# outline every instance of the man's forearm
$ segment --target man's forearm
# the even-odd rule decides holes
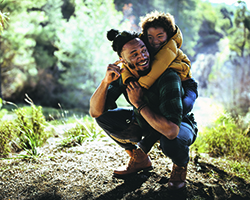
[[[109,87],[109,84],[102,81],[101,83],[96,90],[92,96],[90,100],[90,107],[89,112],[91,116],[91,117],[96,118],[100,116],[103,113],[105,106],[106,99],[108,87]]]
[[[165,136],[169,139],[172,140],[176,138],[179,132],[179,128],[176,124],[171,121],[166,119],[164,116],[157,114],[151,110],[149,106],[145,106],[144,108],[140,110],[140,113],[145,120],[157,131],[164,135]]]

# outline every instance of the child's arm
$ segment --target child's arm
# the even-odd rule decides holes
[[[137,72],[133,71],[131,72],[125,64],[122,64],[121,69],[122,67],[123,71],[121,74],[123,84],[126,85],[131,81],[137,81],[139,76]]]
[[[178,49],[176,44],[175,41],[171,40],[167,43],[167,44],[162,47],[159,52],[155,55],[154,60],[151,67],[151,71],[145,76],[141,77],[140,78],[138,81],[141,86],[147,89],[153,85],[153,84],[160,76],[170,65],[175,59],[177,55]]]
[[[191,78],[191,71],[190,73],[191,64],[190,60],[188,58],[179,48],[181,45],[182,41],[180,40],[181,36],[181,33],[179,29],[178,34],[171,39],[161,48],[159,52],[155,55],[154,60],[152,63],[151,70],[146,76],[140,77],[138,81],[141,86],[147,89],[151,87],[153,84],[168,67],[172,68],[176,71],[177,71],[182,81],[188,78]],[[124,84],[129,84],[127,83],[131,80],[137,80],[138,76],[137,76],[130,72],[130,71],[123,63],[122,68],[123,68],[127,69],[120,75],[122,75],[122,79]],[[175,41],[178,40],[178,42]]]
[[[186,80],[187,79],[191,78],[191,63],[187,56],[181,51],[183,50],[178,49],[176,58],[169,67],[174,69],[179,75],[182,81]]]

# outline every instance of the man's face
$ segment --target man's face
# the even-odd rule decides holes
[[[136,70],[139,75],[142,76],[148,74],[151,69],[150,66],[150,60],[149,53],[143,41],[138,38],[135,38],[124,45],[122,51],[122,58],[126,61],[130,68]]]

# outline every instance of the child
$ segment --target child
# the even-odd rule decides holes
[[[146,15],[141,21],[142,31],[141,38],[147,46],[154,60],[152,66],[150,73],[145,76],[141,77],[137,80],[140,85],[146,89],[150,88],[153,84],[164,71],[168,68],[172,68],[177,71],[182,81],[182,85],[184,90],[183,105],[183,117],[192,110],[195,101],[198,96],[197,84],[193,78],[191,78],[191,71],[190,73],[191,64],[188,58],[180,49],[182,42],[182,34],[179,28],[175,24],[173,16],[168,13],[160,13],[156,11]],[[123,66],[126,70],[122,74],[123,83],[127,84],[131,78],[135,78],[130,71],[131,69],[123,64]]]

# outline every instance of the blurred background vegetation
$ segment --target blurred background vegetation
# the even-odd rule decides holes
[[[112,51],[111,44],[106,38],[106,32],[110,29],[141,31],[139,23],[141,17],[154,10],[171,13],[175,17],[176,23],[183,32],[184,39],[182,50],[188,55],[192,62],[192,75],[199,83],[199,96],[194,110],[199,127],[199,136],[192,148],[201,153],[206,152],[213,156],[226,157],[230,160],[229,169],[239,173],[243,177],[249,173],[250,109],[250,12],[245,1],[236,1],[231,5],[223,3],[212,3],[202,0],[55,0],[0,0],[0,88],[0,157],[7,157],[8,153],[26,150],[28,156],[38,156],[37,148],[41,146],[51,137],[60,137],[55,125],[68,124],[77,124],[64,132],[64,138],[60,144],[62,148],[69,147],[73,145],[80,145],[85,141],[104,137],[102,132],[88,115],[89,99],[103,77],[108,64],[117,60],[117,55]],[[212,111],[218,115],[212,117],[211,123],[207,123]],[[121,104],[127,104],[121,99]],[[205,127],[200,126],[205,123]]]
[[[250,50],[249,46],[250,40],[250,13],[244,1],[235,1],[234,5],[220,4],[212,4],[207,1],[197,0],[132,0],[32,0],[22,1],[5,0],[0,3],[1,16],[5,15],[9,18],[0,36],[0,61],[1,71],[0,82],[1,87],[0,94],[2,99],[18,104],[23,103],[26,93],[37,105],[58,108],[58,102],[65,108],[78,108],[87,113],[90,97],[104,75],[106,66],[118,58],[111,48],[111,44],[106,38],[106,31],[112,28],[140,31],[140,17],[149,12],[156,10],[164,12],[169,12],[175,16],[176,23],[182,30],[184,36],[183,51],[191,58],[193,67],[192,71],[193,75],[199,82],[200,97],[206,97],[213,98],[223,103],[227,110],[236,114],[247,114],[250,103]]]

